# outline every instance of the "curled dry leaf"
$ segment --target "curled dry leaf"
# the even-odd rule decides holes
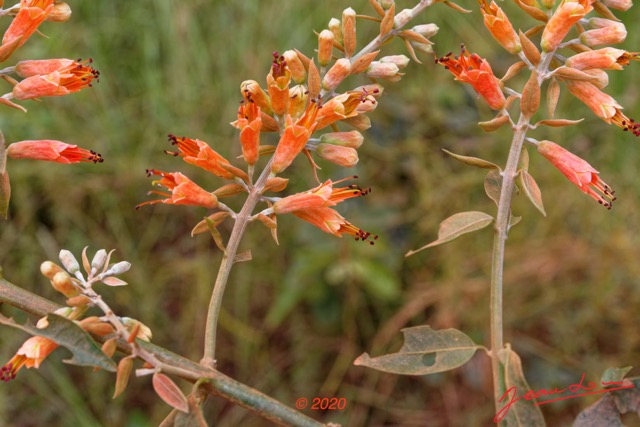
[[[488,169],[501,169],[497,165],[493,163],[486,160],[474,157],[466,156],[459,155],[451,152],[445,149],[443,149],[444,152],[453,158],[465,164],[477,167]]]
[[[541,126],[560,127],[576,125],[585,119],[574,120],[562,119],[546,119],[548,120],[543,120],[536,123],[533,127]]]
[[[498,129],[508,123],[509,123],[509,115],[500,115],[489,121],[479,122],[478,124],[484,132],[492,132]]]

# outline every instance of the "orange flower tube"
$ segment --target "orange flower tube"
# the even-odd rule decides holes
[[[91,162],[96,163],[103,162],[102,156],[94,151],[80,148],[75,145],[68,144],[61,141],[51,140],[27,140],[10,144],[7,148],[7,153],[8,157],[16,159],[28,159],[48,161],[66,164],[82,162]]]

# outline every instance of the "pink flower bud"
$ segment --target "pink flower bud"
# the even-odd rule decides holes
[[[580,36],[580,41],[590,47],[621,43],[626,39],[627,33],[626,29],[623,23],[601,18],[593,18],[589,20],[589,26],[593,29],[583,32]]]
[[[602,3],[606,6],[610,8],[622,11],[626,11],[633,6],[632,0],[602,0]]]
[[[355,148],[359,148],[362,144],[364,138],[360,132],[355,130],[347,132],[334,132],[323,134],[320,138],[321,143],[337,145],[347,147]]]
[[[333,91],[349,74],[351,66],[350,60],[345,58],[339,58],[333,65],[329,70],[324,77],[322,81],[322,87],[327,91]]]
[[[323,30],[318,37],[318,63],[322,66],[326,66],[330,61],[332,56],[334,35],[330,30]]]
[[[321,143],[316,148],[317,155],[342,167],[354,167],[358,162],[358,155],[356,149],[350,147]]]

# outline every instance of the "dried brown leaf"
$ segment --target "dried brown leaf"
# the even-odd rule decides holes
[[[134,358],[131,355],[120,360],[120,362],[118,363],[114,394],[112,398],[114,399],[120,395],[126,389],[132,371]]]
[[[496,130],[508,123],[509,123],[509,115],[501,115],[503,116],[498,116],[493,119],[489,121],[479,122],[478,125],[486,132],[491,132]]]
[[[519,31],[519,38],[522,46],[523,52],[527,58],[532,64],[537,66],[540,61],[541,57],[540,52],[532,41],[521,31]]]
[[[547,102],[547,106],[548,112],[550,117],[554,117],[560,94],[560,85],[555,77],[551,79],[549,84],[547,88],[546,98]]]
[[[187,399],[178,386],[167,376],[161,373],[157,372],[153,376],[152,382],[154,390],[163,401],[172,407],[182,412],[187,413],[189,412],[189,407]]]
[[[387,35],[393,28],[394,24],[395,12],[395,2],[386,12],[386,13],[380,24],[380,36],[383,37]]]
[[[537,72],[533,71],[523,90],[521,101],[521,112],[527,119],[533,116],[538,111],[540,102],[540,86],[538,80],[538,76]]]

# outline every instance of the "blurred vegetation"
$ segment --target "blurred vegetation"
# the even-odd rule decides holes
[[[442,148],[504,164],[510,139],[508,129],[485,135],[475,124],[493,116],[469,88],[454,82],[452,76],[425,56],[423,65],[412,63],[402,81],[387,87],[360,152],[361,160],[355,170],[361,185],[374,187],[372,195],[340,207],[349,221],[381,236],[375,247],[329,236],[292,217],[279,218],[280,247],[275,245],[262,225],[250,226],[242,247],[253,249],[253,262],[237,265],[225,298],[217,360],[221,371],[292,406],[298,397],[346,397],[348,409],[338,412],[306,412],[315,418],[351,426],[491,426],[493,411],[489,359],[481,354],[459,370],[428,377],[401,377],[352,366],[352,361],[365,350],[374,356],[399,349],[401,328],[427,323],[436,328],[458,327],[478,342],[488,344],[488,300],[491,233],[488,229],[406,259],[403,254],[435,238],[439,221],[456,212],[468,210],[496,211],[492,202],[483,194],[483,171],[466,167],[443,155]],[[282,1],[139,0],[134,2],[70,0],[74,18],[64,26],[47,23],[41,28],[48,38],[34,37],[13,59],[92,57],[102,76],[95,88],[71,96],[28,103],[29,114],[3,109],[0,124],[8,142],[26,139],[58,139],[92,148],[105,156],[105,164],[67,166],[10,160],[13,195],[9,220],[0,225],[0,262],[8,280],[57,301],[62,302],[37,270],[42,260],[55,260],[61,247],[79,254],[83,247],[117,249],[116,258],[133,262],[128,288],[103,290],[118,314],[140,319],[154,330],[154,342],[198,361],[202,355],[203,318],[221,254],[206,236],[189,237],[189,231],[206,213],[198,209],[162,205],[133,210],[151,188],[144,168],[182,171],[204,186],[214,188],[221,183],[164,153],[168,133],[204,139],[227,157],[240,154],[236,131],[228,124],[235,119],[241,80],[264,80],[273,52],[296,48],[311,55],[316,43],[313,30],[319,31],[349,5],[359,13],[372,13],[366,0]],[[637,327],[640,302],[640,214],[640,193],[637,182],[640,148],[632,136],[602,122],[565,92],[556,116],[572,119],[587,118],[579,127],[531,132],[533,138],[554,140],[591,162],[620,197],[612,211],[603,210],[531,150],[531,171],[541,187],[548,215],[545,219],[521,196],[516,197],[514,213],[525,218],[509,235],[505,282],[505,338],[522,355],[525,373],[533,388],[563,387],[579,379],[581,374],[595,381],[607,367],[637,365],[640,343]],[[149,378],[133,379],[124,395],[112,401],[114,376],[55,362],[67,356],[60,349],[38,370],[22,371],[15,382],[0,386],[0,424],[10,426],[156,426],[170,411],[152,391]],[[513,60],[487,35],[475,2],[463,3],[474,12],[465,16],[438,3],[414,23],[437,22],[436,50],[440,54],[458,50],[460,43],[490,59],[495,73],[501,75]],[[616,97],[630,117],[640,117],[638,63],[613,73],[607,91]],[[224,401],[211,398],[206,405],[207,420],[218,426],[261,426],[267,423]],[[594,399],[580,398],[543,406],[549,425],[566,425]],[[314,184],[308,165],[302,159],[288,175],[292,178],[289,191],[300,191]],[[638,8],[621,14],[631,34],[621,48],[639,51]],[[0,358],[7,361],[26,337],[4,328]],[[535,26],[513,3],[502,4],[518,28]],[[362,44],[376,34],[372,24],[359,20],[359,39]],[[322,164],[321,179],[355,173]],[[398,40],[385,48],[386,54],[405,53]],[[413,6],[413,1],[398,0],[398,8]]]

